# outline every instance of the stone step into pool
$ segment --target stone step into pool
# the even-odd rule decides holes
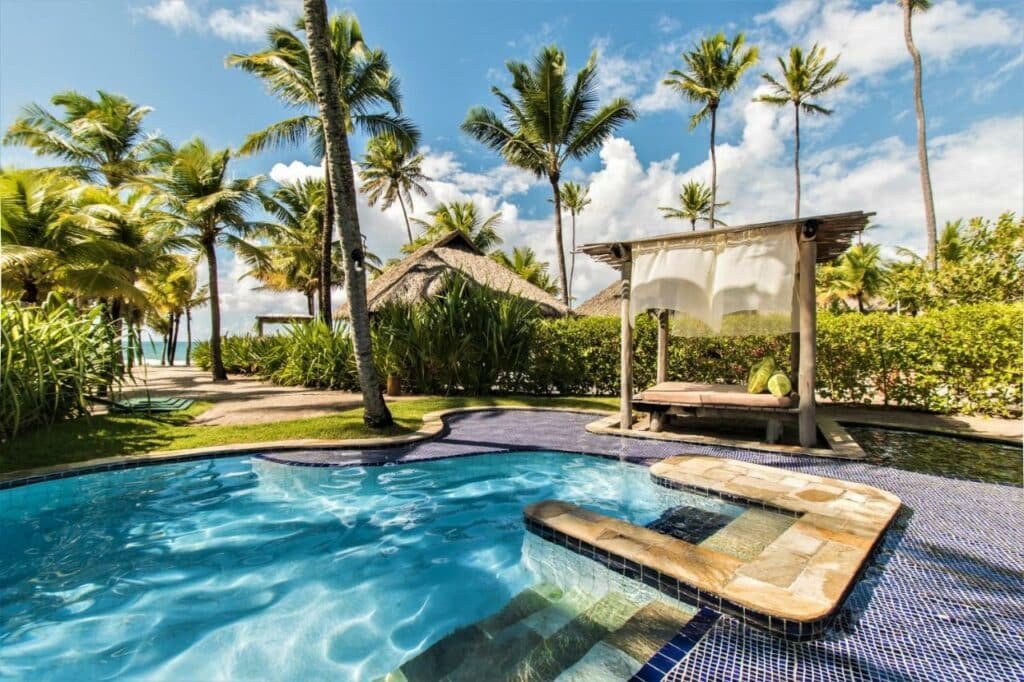
[[[555,499],[527,506],[524,515],[527,528],[539,537],[602,564],[617,573],[681,601],[728,614],[787,639],[802,641],[822,636],[900,508],[902,502],[892,494],[870,486],[718,457],[680,454],[652,465],[651,478],[659,485],[725,498],[747,509],[731,518],[693,517],[692,512],[671,510],[646,528]]]
[[[657,600],[641,601],[613,589],[600,596],[575,588],[566,591],[546,581],[533,586],[516,595],[497,613],[468,627],[454,631],[385,677],[386,682],[472,681],[502,679],[522,681],[599,682],[628,680],[654,659],[661,662],[665,673],[675,662],[686,643],[685,626],[695,619],[696,610],[677,608]],[[682,632],[678,647],[668,643]],[[698,620],[707,620],[705,613]]]

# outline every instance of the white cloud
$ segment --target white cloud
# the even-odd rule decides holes
[[[254,41],[263,38],[268,28],[275,25],[290,26],[295,18],[301,16],[301,0],[263,0],[239,6],[213,8],[203,13],[198,7],[206,8],[206,4],[191,0],[160,0],[155,4],[142,8],[142,14],[179,32],[186,29],[210,33],[225,40],[240,41]]]
[[[763,23],[773,23],[787,33],[787,37],[802,43],[819,42],[831,53],[842,53],[842,68],[853,76],[876,76],[898,66],[905,66],[909,59],[903,37],[902,9],[895,2],[885,1],[863,8],[848,0],[788,0],[760,18]],[[915,42],[926,60],[948,62],[963,51],[996,47],[1019,48],[1024,25],[1019,18],[999,7],[979,8],[970,3],[948,0],[936,2],[929,11],[915,15],[913,23]]]
[[[194,29],[201,26],[202,19],[199,13],[188,4],[188,0],[160,0],[155,5],[151,5],[142,9],[142,13],[149,18],[167,26],[178,32],[187,29]]]
[[[269,177],[276,182],[280,184],[288,184],[312,178],[324,178],[324,168],[320,165],[310,165],[297,160],[289,164],[277,163],[272,167],[269,173]]]

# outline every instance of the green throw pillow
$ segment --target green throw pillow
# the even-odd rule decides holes
[[[788,376],[781,372],[777,372],[771,376],[767,383],[767,387],[770,393],[776,397],[784,397],[789,395],[792,389],[791,381]]]
[[[752,367],[748,378],[748,393],[755,394],[761,393],[766,389],[768,382],[775,370],[775,363],[773,358],[767,357]]]

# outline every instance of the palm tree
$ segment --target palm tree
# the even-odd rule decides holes
[[[827,266],[818,274],[825,290],[825,296],[838,300],[854,298],[861,313],[865,313],[865,303],[880,294],[887,281],[889,268],[882,258],[878,244],[854,244],[839,258],[834,266]]]
[[[715,140],[717,112],[723,95],[737,87],[743,73],[757,62],[758,52],[756,47],[744,48],[745,36],[741,32],[729,41],[722,32],[700,40],[693,50],[682,55],[688,71],[671,70],[663,83],[693,102],[700,104],[700,109],[690,117],[689,127],[691,131],[704,120],[710,118],[711,204],[708,214],[709,226],[713,229],[715,225],[715,210],[717,198],[717,162],[715,152]]]
[[[359,22],[353,14],[331,16],[327,26],[329,51],[326,57],[334,73],[336,99],[341,117],[342,132],[347,136],[357,130],[373,135],[388,133],[410,149],[415,148],[419,135],[416,125],[401,116],[401,101],[398,79],[393,76],[387,56],[383,51],[366,47]],[[280,25],[267,30],[268,45],[264,50],[249,54],[232,54],[227,59],[228,66],[235,66],[264,80],[269,91],[289,106],[303,110],[299,115],[278,122],[249,136],[240,149],[242,154],[257,153],[270,148],[289,147],[309,140],[315,157],[323,163],[325,156],[324,127],[317,108],[318,104],[309,51],[303,38]],[[334,180],[325,164],[327,200],[320,239],[321,251],[321,270],[327,273],[320,286],[320,317],[329,324],[331,320],[331,265],[335,208],[331,186]],[[301,18],[296,25],[300,32],[307,31]]]
[[[148,271],[143,281],[149,300],[151,317],[148,325],[164,335],[164,353],[160,364],[174,365],[177,340],[180,332],[181,320],[190,304],[195,299],[197,289],[196,264],[193,259],[181,254],[175,254]]]
[[[692,179],[683,185],[679,195],[680,208],[670,207],[659,207],[666,219],[680,219],[690,221],[692,231],[696,231],[696,222],[700,219],[714,220],[714,225],[726,225],[723,221],[711,218],[712,210],[712,191],[706,184]],[[715,203],[715,207],[724,207],[728,202]]]
[[[402,252],[411,253],[417,249],[442,237],[454,230],[459,230],[468,236],[472,242],[481,252],[488,253],[504,241],[497,231],[503,217],[501,211],[483,219],[476,204],[471,201],[442,203],[429,212],[430,222],[415,218],[411,220],[421,227],[421,233],[413,242],[402,247]]]
[[[558,293],[557,285],[548,272],[549,264],[538,260],[535,252],[529,247],[515,247],[510,255],[503,251],[497,250],[491,253],[491,258],[514,272],[520,277],[548,293],[554,295]]]
[[[315,298],[321,283],[320,236],[325,204],[325,181],[320,179],[309,179],[283,184],[264,200],[264,208],[272,217],[274,222],[263,226],[268,229],[269,244],[259,247],[267,257],[246,275],[261,281],[261,288],[276,291],[298,291],[306,297],[308,314],[315,315]],[[336,241],[332,248],[332,281],[343,276],[335,253]]]
[[[133,288],[132,276],[115,262],[115,257],[128,252],[95,225],[79,219],[80,187],[76,181],[56,171],[31,169],[0,172],[0,265],[3,289],[16,293],[24,304],[39,304],[50,290],[64,289],[85,297],[123,296]]]
[[[68,173],[87,181],[103,180],[110,188],[117,188],[149,169],[154,161],[165,157],[170,150],[169,144],[159,137],[144,133],[143,122],[151,108],[134,104],[122,96],[99,91],[95,101],[73,90],[56,94],[51,101],[53,105],[64,109],[63,114],[59,116],[34,103],[26,107],[8,130],[3,140],[5,144],[16,144],[28,147],[39,155],[56,157],[64,162]]]
[[[926,223],[927,243],[927,262],[930,269],[934,271],[938,268],[937,251],[937,229],[928,158],[926,132],[926,125],[922,89],[922,65],[920,53],[916,47],[912,33],[912,17],[914,13],[926,11],[931,8],[931,0],[898,0],[903,9],[904,37],[907,49],[912,59],[914,72],[914,94],[917,130],[918,157]]]
[[[219,293],[216,246],[227,246],[248,263],[257,263],[267,258],[262,251],[245,240],[257,227],[247,219],[247,211],[260,203],[262,176],[230,180],[227,169],[232,156],[230,149],[212,150],[198,137],[176,150],[164,174],[147,180],[150,184],[162,191],[167,210],[183,231],[187,231],[207,261],[211,317],[211,335],[210,342],[212,378],[216,381],[227,380],[227,375],[222,362]]]
[[[335,95],[339,90],[339,79],[344,86],[347,71],[337,69],[334,47],[336,35],[329,27],[325,0],[304,0],[305,27],[309,42],[308,60],[323,126],[328,178],[330,178],[330,195],[337,209],[334,221],[340,231],[346,292],[350,311],[350,330],[364,407],[364,423],[371,428],[385,428],[393,425],[393,418],[384,400],[374,363],[366,291],[366,273],[363,267],[364,255],[356,203],[356,194],[347,126],[353,119],[346,115],[345,101]]]
[[[591,202],[589,196],[589,186],[583,186],[571,181],[564,184],[561,189],[561,199],[562,207],[570,212],[571,220],[571,240],[570,263],[568,279],[568,296],[570,301],[574,300],[572,294],[574,278],[576,247],[576,218]]]
[[[964,259],[965,253],[965,248],[964,237],[962,233],[962,221],[959,219],[955,221],[947,221],[937,244],[937,251],[939,262],[943,264],[952,263],[959,263]]]
[[[463,131],[501,155],[510,165],[531,171],[538,177],[547,176],[553,193],[556,258],[563,303],[570,304],[562,234],[560,179],[563,166],[569,159],[580,160],[597,150],[623,123],[635,119],[637,114],[627,99],[616,98],[601,107],[597,102],[597,52],[592,53],[586,65],[577,74],[571,85],[567,83],[564,51],[553,45],[540,50],[531,65],[510,60],[506,66],[512,77],[513,97],[494,86],[492,92],[502,105],[504,119],[493,111],[481,106],[471,108],[462,126]]]
[[[794,149],[795,193],[795,219],[800,217],[801,192],[799,158],[800,152],[800,113],[830,115],[832,111],[811,101],[845,84],[849,78],[843,73],[833,73],[840,57],[826,60],[824,50],[815,43],[805,57],[801,47],[795,46],[790,47],[788,63],[778,58],[783,82],[767,73],[762,74],[762,78],[768,83],[771,89],[770,93],[756,97],[754,101],[763,102],[779,106],[785,106],[792,103],[794,107],[795,138]]]
[[[412,191],[426,197],[427,192],[422,183],[431,179],[422,174],[422,163],[424,158],[422,154],[413,155],[413,151],[405,147],[393,135],[381,135],[371,138],[367,146],[367,153],[359,164],[362,182],[361,191],[367,195],[369,205],[381,204],[381,210],[387,210],[397,200],[401,208],[406,227],[409,245],[414,242],[406,205],[408,202],[408,211],[414,210]]]

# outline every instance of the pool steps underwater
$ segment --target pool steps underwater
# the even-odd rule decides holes
[[[382,679],[386,682],[464,681],[491,680],[597,682],[625,680],[643,671],[657,670],[648,662],[662,661],[662,667],[669,667],[670,658],[660,653],[667,648],[678,654],[681,650],[669,644],[694,617],[694,613],[680,610],[658,601],[639,604],[612,590],[599,598],[577,588],[564,591],[549,583],[540,583],[519,593],[497,613],[470,626],[455,630]],[[707,621],[707,614],[701,614],[701,621]],[[658,679],[668,670],[661,670]]]

